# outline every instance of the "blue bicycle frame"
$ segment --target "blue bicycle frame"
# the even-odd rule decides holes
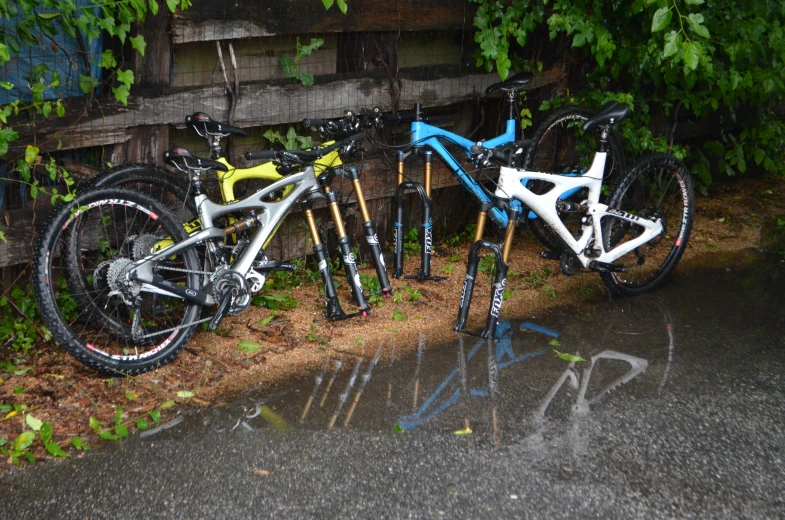
[[[476,143],[444,129],[419,121],[413,121],[411,125],[411,137],[410,146],[419,147],[427,146],[440,155],[452,171],[455,177],[463,187],[473,194],[482,203],[491,202],[491,198],[477,181],[471,177],[455,158],[439,140],[440,137],[463,148],[467,156],[471,156],[470,149]],[[516,141],[516,119],[507,119],[505,133],[483,142],[483,146],[490,148]],[[493,208],[488,214],[495,223],[503,229],[506,228],[508,219],[506,213],[498,208]]]

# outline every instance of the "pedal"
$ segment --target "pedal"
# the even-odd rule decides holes
[[[551,260],[561,260],[562,251],[554,250],[545,250],[540,252],[540,257],[544,259]]]
[[[592,271],[599,272],[607,273],[618,272],[625,272],[625,267],[621,265],[617,265],[598,261],[594,260],[594,261],[589,262],[588,266]]]

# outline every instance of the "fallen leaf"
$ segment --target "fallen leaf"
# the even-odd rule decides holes
[[[263,469],[253,469],[253,473],[258,476],[263,477],[270,476],[271,472],[267,470]]]

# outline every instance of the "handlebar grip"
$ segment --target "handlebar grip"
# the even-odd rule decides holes
[[[265,151],[250,152],[246,152],[244,156],[248,160],[260,160],[264,159],[271,160],[277,158],[278,150],[263,150]]]
[[[425,116],[424,118],[426,122],[431,123],[444,123],[449,121],[450,120],[449,116]]]
[[[398,114],[391,114],[385,117],[385,120],[393,124],[401,124],[406,123],[413,122],[415,118],[415,113],[406,113]]]
[[[307,118],[302,120],[301,125],[306,128],[311,127],[323,126],[329,120],[321,119],[309,119]]]

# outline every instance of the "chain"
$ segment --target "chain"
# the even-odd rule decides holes
[[[166,270],[180,272],[197,274],[201,274],[210,276],[214,274],[214,272],[201,271],[184,269],[171,267],[166,267],[158,265],[154,268],[157,270]]]
[[[139,337],[138,339],[144,339],[174,331],[181,328],[188,327],[206,322],[212,320],[214,316],[209,317],[195,321],[185,324],[181,324],[177,326],[147,334]]]

